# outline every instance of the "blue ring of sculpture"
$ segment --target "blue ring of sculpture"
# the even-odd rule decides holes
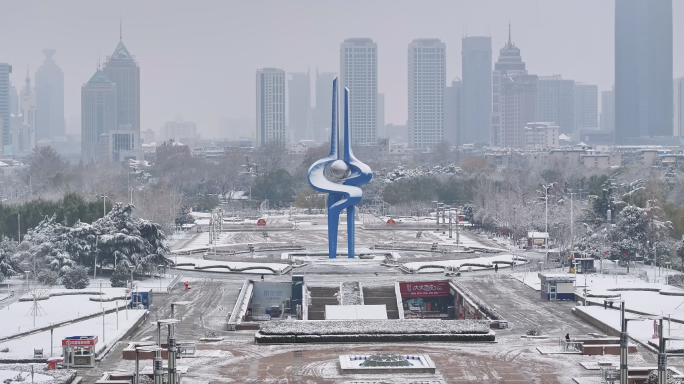
[[[349,169],[348,175],[344,177],[344,181],[340,184],[328,180],[325,176],[325,170],[328,165],[340,159],[339,142],[338,101],[338,79],[333,80],[331,135],[331,149],[328,156],[315,162],[308,170],[308,180],[310,185],[314,190],[328,194],[327,206],[328,214],[328,236],[329,258],[335,258],[337,253],[337,238],[340,213],[346,208],[347,214],[348,258],[354,258],[354,226],[355,206],[362,198],[362,191],[359,186],[368,183],[372,177],[372,172],[369,166],[359,160],[354,156],[351,146],[352,141],[349,118],[349,90],[345,87],[344,94],[344,146],[342,159]]]

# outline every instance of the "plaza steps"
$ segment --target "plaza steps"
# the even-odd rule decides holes
[[[396,298],[395,287],[393,286],[363,286],[364,305],[385,305],[387,310],[387,319],[399,319],[399,315]]]
[[[339,292],[339,286],[333,287],[311,286],[307,286],[309,293],[311,304],[308,308],[308,320],[325,320],[325,305],[340,305],[336,296]]]

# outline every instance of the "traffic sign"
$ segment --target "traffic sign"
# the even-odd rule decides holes
[[[262,218],[257,221],[257,226],[262,227],[266,226],[266,220]]]
[[[388,219],[386,223],[388,227],[389,226],[394,226],[396,224],[395,220],[390,218],[391,219]]]

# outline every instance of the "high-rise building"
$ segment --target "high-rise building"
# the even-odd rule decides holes
[[[132,129],[139,133],[140,131],[140,68],[134,57],[129,52],[123,43],[120,35],[120,41],[111,56],[108,56],[104,66],[103,71],[112,82],[116,84],[117,98],[117,123],[120,125],[130,125]]]
[[[461,87],[462,117],[461,136],[458,144],[480,142],[490,142],[491,138],[492,88],[492,53],[491,36],[473,36],[462,38],[462,82]]]
[[[539,76],[538,81],[538,120],[545,122],[554,122],[559,128],[561,133],[570,134],[574,131],[575,126],[574,119],[574,80],[564,80],[561,75],[554,75],[552,76]]]
[[[197,135],[196,130],[196,126],[195,122],[183,121],[183,117],[177,116],[173,121],[165,122],[163,129],[162,135],[165,141],[173,140],[176,142],[186,145],[191,149],[195,149]]]
[[[35,130],[37,126],[37,96],[33,89],[29,75],[27,70],[27,76],[25,80],[25,85],[21,92],[20,99],[20,107],[22,119],[22,124],[13,132],[12,143],[13,154],[25,153],[33,150],[36,144],[36,137]]]
[[[285,72],[281,69],[271,68],[257,69],[256,78],[256,146],[262,146],[271,142],[277,142],[285,144],[286,140],[285,103]]]
[[[12,73],[12,66],[5,63],[0,63],[0,126],[2,127],[0,147],[4,156],[5,152],[3,146],[11,144],[10,99],[10,87],[9,74]]]
[[[376,126],[376,136],[386,138],[387,136],[384,126],[385,126],[385,95],[382,93],[378,93],[377,98],[377,108],[376,117],[377,121]]]
[[[327,142],[330,140],[330,133],[332,109],[332,83],[337,73],[329,72],[325,72],[319,73],[317,69],[316,74],[316,96],[315,94],[316,103],[313,121],[314,127],[314,132],[315,140],[320,143]]]
[[[673,127],[673,92],[672,88],[673,70],[673,31],[672,0],[654,0],[650,1],[632,0],[615,0],[615,135],[617,144],[627,143],[629,137],[652,136],[671,136]]]
[[[537,121],[537,75],[528,75],[519,50],[511,40],[510,23],[508,41],[500,51],[498,60],[495,64],[492,76],[492,117],[491,144],[495,146],[507,147],[524,148],[526,144],[525,127],[527,123]]]
[[[288,129],[292,131],[293,142],[298,142],[301,140],[313,140],[312,133],[308,123],[309,119],[311,98],[310,93],[310,75],[308,70],[306,73],[291,73],[288,82]]]
[[[503,76],[501,80],[501,106],[503,110],[501,122],[501,147],[525,148],[526,144],[525,128],[526,124],[537,120],[537,75],[532,75],[526,74],[524,75]]]
[[[10,113],[11,114],[17,116],[18,116],[20,112],[19,103],[19,98],[17,90],[15,86],[10,83],[9,90]]]
[[[444,93],[444,140],[453,145],[458,145],[463,143],[460,141],[461,131],[462,114],[461,109],[463,105],[462,100],[462,81],[457,78],[452,81],[450,86],[446,86]]]
[[[601,107],[600,126],[601,130],[606,131],[615,131],[615,92],[614,87],[609,91],[601,91]]]
[[[575,129],[599,129],[598,114],[598,86],[579,83],[575,83],[574,88],[574,117]]]
[[[673,136],[684,136],[684,77],[681,77],[674,80],[674,87],[673,85],[674,93],[673,99],[674,103],[674,120]]]
[[[98,69],[88,82],[82,86],[81,93],[81,158],[85,162],[104,160],[108,157],[109,144],[108,139],[109,132],[117,129],[117,102],[118,96],[116,83],[112,82],[104,71]]]
[[[45,56],[43,63],[36,71],[35,76],[36,110],[36,122],[35,127],[37,140],[52,138],[65,135],[64,102],[64,76],[62,71],[52,58],[56,51],[53,49],[45,49],[42,51]]]
[[[340,100],[344,100],[344,88],[350,89],[350,107],[351,111],[350,122],[352,138],[353,143],[359,145],[372,145],[376,143],[377,83],[377,44],[369,38],[348,38],[340,46]]]
[[[416,39],[408,45],[408,120],[409,148],[432,148],[444,140],[444,93],[446,74],[446,51],[445,44],[438,39]]]

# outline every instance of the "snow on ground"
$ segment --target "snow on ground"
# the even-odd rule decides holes
[[[98,336],[99,341],[95,348],[99,351],[105,344],[109,345],[112,341],[120,339],[147,311],[143,310],[129,310],[126,316],[126,310],[120,310],[118,314],[118,326],[116,313],[106,314],[105,319],[105,333],[103,337],[102,316],[60,327],[54,329],[52,356],[61,356],[61,339],[72,336]],[[24,359],[33,358],[33,348],[42,348],[45,355],[50,356],[50,330],[3,342],[0,342],[0,349],[9,348],[9,352],[0,353],[0,359]]]
[[[472,270],[493,269],[493,261],[501,261],[512,262],[514,255],[506,254],[501,255],[480,257],[467,259],[435,261],[431,262],[411,262],[403,264],[406,267],[415,270],[426,265],[435,265],[453,267],[459,267],[464,264],[475,264],[492,265],[492,267],[490,268],[478,266],[466,267],[460,272],[466,271],[472,267]],[[425,268],[417,272],[419,273],[442,272],[443,268]],[[507,268],[511,265],[505,264],[499,264],[499,268]],[[523,264],[526,263],[521,260],[516,260],[516,265]]]
[[[12,303],[0,311],[1,324],[0,331],[0,337],[5,337],[14,334],[48,326],[55,323],[62,322],[93,314],[101,313],[103,308],[107,310],[116,308],[116,301],[90,301],[90,297],[98,297],[100,295],[86,294],[63,296],[53,296],[46,300],[37,300],[38,310],[34,327],[32,313],[33,301],[24,301]],[[103,296],[125,296],[125,288],[102,288]],[[50,291],[56,293],[65,291],[71,293],[76,291],[87,292],[93,292],[92,289],[79,290],[53,289]],[[118,300],[120,306],[124,306],[124,300]]]
[[[459,235],[459,239],[458,246],[463,247],[494,250],[506,251],[506,246],[496,247],[498,248],[487,246],[478,241],[474,236],[467,232],[469,231],[461,230]],[[434,233],[434,236],[438,237],[442,243],[451,244],[456,244],[456,230],[452,228],[452,237],[453,238],[449,239],[448,234],[448,228],[444,233],[440,232],[438,233]]]
[[[660,316],[670,314],[673,318],[684,321],[684,290],[679,288],[653,281],[665,281],[665,275],[673,272],[661,270],[659,273],[658,268],[650,266],[640,266],[629,275],[589,274],[576,274],[575,291],[577,295],[584,296],[584,288],[586,283],[587,300],[597,305],[603,305],[604,297],[594,297],[598,296],[610,296],[623,299],[627,309]],[[521,272],[512,274],[512,277],[522,282],[526,285],[536,290],[540,290],[540,280],[538,276],[539,271],[525,273]],[[567,268],[562,270],[558,269],[543,272],[554,273],[567,273]],[[648,276],[648,281],[641,277]]]
[[[22,381],[27,382],[31,381],[34,382],[41,382],[53,380],[53,377],[37,373],[34,373],[32,378],[31,372],[21,372],[12,370],[8,370],[0,369],[0,382],[4,382],[6,380],[10,379],[14,381],[16,377],[20,374],[23,379]]]
[[[277,270],[282,270],[289,266],[288,264],[278,263],[266,263],[238,262],[216,261],[191,258],[178,256],[177,259],[177,264],[183,264],[188,263],[193,264],[188,266],[180,266],[176,269],[183,270],[195,270],[195,267],[220,266],[226,266],[232,269],[237,269],[241,268],[265,266]],[[273,272],[267,269],[252,269],[240,273],[263,274],[273,274]],[[219,267],[217,268],[207,268],[202,270],[214,272],[234,273],[225,268]]]
[[[654,319],[645,319],[641,320],[629,320],[627,330],[630,337],[646,344],[650,341],[657,345],[659,339],[653,338],[654,332]],[[593,317],[617,331],[620,332],[620,310],[611,309],[604,309],[603,306],[590,306],[588,307],[576,307],[574,310],[583,312]],[[670,336],[684,337],[684,324],[673,322],[668,326],[668,322],[666,319],[663,325],[665,337]],[[677,349],[684,348],[684,341],[670,341],[667,349]],[[638,315],[627,313],[625,318],[638,318]]]

